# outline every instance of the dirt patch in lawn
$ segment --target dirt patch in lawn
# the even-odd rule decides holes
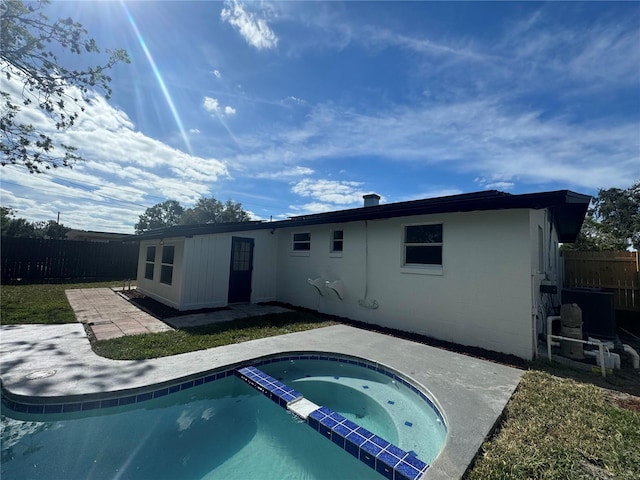
[[[152,298],[146,296],[135,289],[117,291],[137,307],[155,317],[161,320],[182,316],[195,314],[215,312],[229,309],[228,307],[208,308],[195,310],[181,311],[163,304]]]

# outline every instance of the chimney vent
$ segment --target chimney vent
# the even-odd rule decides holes
[[[380,196],[374,193],[370,194],[363,195],[364,203],[364,207],[376,206],[379,205]]]

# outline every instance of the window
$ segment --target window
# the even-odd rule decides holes
[[[442,254],[443,228],[442,224],[431,224],[429,225],[408,225],[404,227],[404,266],[442,266]]]
[[[343,234],[343,230],[335,230],[331,232],[331,248],[330,250],[332,253],[341,252],[343,251],[343,241],[344,239]]]
[[[174,258],[175,248],[174,246],[163,246],[162,250],[162,254],[161,273],[160,282],[168,285],[172,285],[172,279]]]
[[[306,251],[310,251],[310,245],[311,241],[310,237],[310,233],[306,232],[304,233],[294,233],[293,235],[292,248],[294,252]]]
[[[153,280],[154,274],[154,266],[156,251],[156,246],[148,246],[146,252],[146,256],[145,271],[144,278],[151,280]]]

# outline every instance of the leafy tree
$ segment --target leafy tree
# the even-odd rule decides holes
[[[63,130],[73,126],[83,108],[82,103],[89,98],[92,92],[100,91],[109,99],[111,92],[109,85],[111,79],[105,72],[120,62],[130,63],[126,50],[105,50],[109,58],[100,65],[79,70],[67,68],[61,65],[54,50],[61,52],[65,50],[73,54],[99,54],[100,50],[93,39],[87,37],[88,32],[81,25],[70,18],[51,21],[41,11],[49,0],[25,2],[18,0],[2,0],[0,7],[1,22],[0,37],[0,71],[6,79],[7,88],[12,80],[16,79],[23,84],[21,101],[16,99],[8,91],[0,90],[0,128],[2,135],[0,164],[4,166],[9,164],[22,165],[31,173],[41,173],[48,169],[62,166],[71,167],[74,162],[81,159],[75,147],[63,144],[56,145],[53,138],[19,119],[20,102],[25,106],[35,105],[53,119],[58,130]]]
[[[144,214],[139,217],[139,221],[135,226],[136,233],[141,233],[146,231],[180,224],[185,225],[250,221],[250,215],[242,209],[242,204],[228,200],[224,204],[213,197],[199,199],[193,208],[185,209],[176,200],[169,200],[155,205],[147,209]]]
[[[135,226],[135,233],[141,233],[150,230],[172,226],[178,224],[184,212],[184,209],[177,200],[168,200],[162,203],[159,203],[151,207],[147,208],[144,214],[139,216],[139,221]]]
[[[248,213],[243,210],[241,204],[228,200],[224,204],[215,198],[202,198],[198,200],[194,207],[186,210],[180,220],[180,224],[200,224],[250,221]]]
[[[625,250],[630,246],[636,249],[640,249],[640,181],[625,189],[612,188],[608,189],[600,189],[597,196],[593,199],[591,207],[588,212],[577,240],[571,249],[596,251],[603,250]]]
[[[23,218],[17,218],[13,209],[1,206],[0,209],[0,228],[2,236],[24,238],[41,238],[64,239],[70,228],[51,220],[32,223]]]

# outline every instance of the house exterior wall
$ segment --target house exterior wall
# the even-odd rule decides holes
[[[534,333],[532,337],[534,342],[537,342],[538,334],[546,332],[546,320],[547,316],[555,314],[554,309],[560,305],[559,296],[562,286],[562,266],[560,255],[557,230],[547,210],[532,210],[530,214],[530,235],[533,240],[530,245],[532,281],[532,309]],[[540,288],[542,284],[555,286],[558,294],[541,293]]]
[[[278,230],[277,300],[373,324],[426,335],[444,340],[532,358],[535,352],[532,337],[532,211],[524,209],[402,217],[380,220]],[[442,222],[443,228],[442,269],[403,267],[403,225]],[[322,296],[306,281],[310,279],[343,280],[344,294],[342,301],[333,291],[325,289]],[[342,256],[332,256],[329,252],[330,234],[333,229],[342,229],[345,234]],[[311,233],[311,247],[308,253],[292,252],[292,233]]]

